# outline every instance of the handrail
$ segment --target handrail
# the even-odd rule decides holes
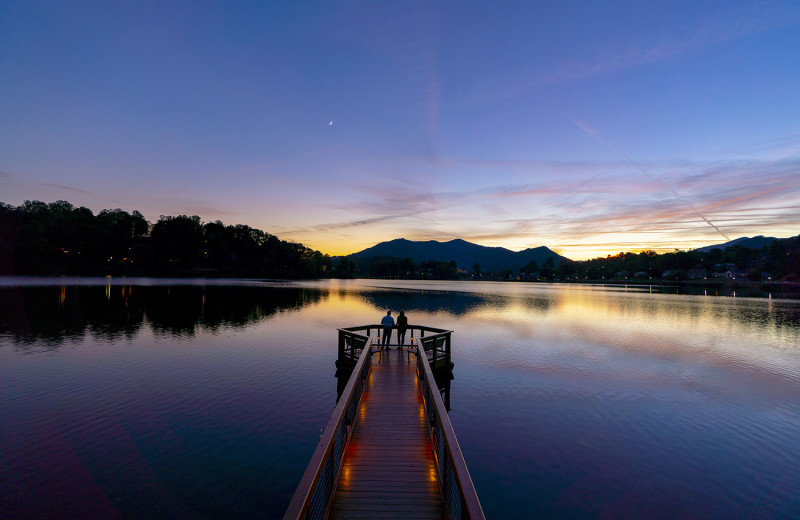
[[[340,361],[345,359],[351,364],[355,363],[360,355],[359,351],[363,351],[366,344],[369,339],[369,332],[366,336],[344,329],[338,329],[339,334],[338,357]]]
[[[426,333],[430,333],[437,334],[447,332],[453,332],[446,329],[435,328],[426,326],[409,324],[406,329],[415,337],[424,337]],[[365,335],[371,337],[373,331],[377,333],[382,332],[383,326],[379,324],[369,324],[367,325],[340,328],[339,331],[356,332],[362,332],[366,331]],[[393,330],[397,330],[397,325],[393,325]],[[413,331],[419,331],[419,335],[415,335]]]
[[[424,350],[432,356],[431,362],[433,370],[446,369],[452,369],[451,356],[451,330],[419,325],[408,325],[407,332],[413,342],[415,338],[422,338]],[[373,345],[380,346],[380,336],[383,330],[382,324],[369,324],[360,326],[348,327],[338,329],[339,333],[339,341],[337,367],[352,366],[356,363],[356,355],[366,337],[372,338]],[[354,337],[350,339],[349,334],[360,333],[364,336],[358,336],[359,340]],[[397,345],[396,341],[390,345]],[[392,329],[397,329],[396,324]]]
[[[284,520],[324,519],[331,501],[341,469],[343,457],[350,439],[353,424],[358,415],[358,408],[371,366],[371,354],[372,338],[365,338],[365,345],[346,387],[331,417],[324,430],[316,449],[284,516]]]
[[[349,327],[344,327],[339,330],[346,330],[344,331],[354,332],[361,331],[367,329],[381,329],[384,327],[379,324],[370,324],[366,325]],[[435,333],[439,333],[448,332],[448,329],[443,329],[419,325],[415,325],[409,324],[407,328],[411,331],[411,329],[420,330],[424,332],[427,331]],[[395,324],[394,328],[398,327]]]
[[[452,331],[443,331],[432,336],[427,336],[420,338],[424,351],[431,354],[431,358],[428,362],[433,365],[433,369],[439,369],[444,362],[445,367],[450,366],[451,358],[450,354],[451,348],[451,337]]]
[[[478,520],[485,519],[480,503],[450,420],[434,379],[421,339],[417,339],[418,380],[425,404],[431,439],[439,476],[440,487],[447,517],[451,519],[461,519]],[[441,331],[449,336],[451,331]]]

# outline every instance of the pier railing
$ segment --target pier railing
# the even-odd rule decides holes
[[[435,370],[443,368],[452,369],[451,354],[451,336],[452,332],[439,329],[438,328],[432,336],[427,336],[421,335],[419,339],[425,352],[431,366]],[[426,330],[432,331],[431,328]]]
[[[340,329],[340,353],[343,339],[351,355],[359,352],[358,360],[347,385],[321,437],[316,449],[284,516],[284,520],[316,520],[325,518],[340,472],[345,452],[350,439],[360,402],[371,368],[371,338],[354,332]]]
[[[451,352],[451,331],[443,329],[418,325],[408,325],[404,346],[412,347],[416,339],[422,339],[423,349],[428,356],[433,370],[446,369],[452,369]],[[356,364],[367,338],[372,339],[372,345],[376,347],[380,346],[383,327],[378,324],[366,325],[339,329],[338,357],[337,368],[351,367]],[[393,342],[390,346],[398,346],[396,325],[393,329]]]
[[[476,492],[444,404],[438,390],[427,355],[417,355],[418,379],[424,402],[431,440],[438,471],[440,488],[447,518],[452,519],[468,519],[473,520],[485,518]],[[416,339],[418,353],[424,353],[426,345],[436,354],[437,350],[446,343],[449,355],[450,330],[429,337]]]

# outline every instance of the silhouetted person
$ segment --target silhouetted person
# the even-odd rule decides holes
[[[382,347],[388,349],[389,341],[392,334],[392,328],[394,325],[394,320],[391,315],[391,311],[387,311],[387,314],[382,318],[381,323],[383,327],[383,336]]]
[[[397,318],[397,323],[398,339],[401,350],[404,343],[405,337],[408,326],[408,320],[402,309]]]

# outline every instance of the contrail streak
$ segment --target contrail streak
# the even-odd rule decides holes
[[[668,183],[652,175],[638,163],[633,160],[626,154],[612,145],[596,133],[584,123],[568,116],[566,117],[590,136],[597,140],[619,156],[628,162],[649,178],[667,187],[676,198],[682,199],[675,188]],[[723,237],[728,241],[732,240],[707,218],[698,211],[691,203],[686,202],[690,209],[701,219],[713,228]]]

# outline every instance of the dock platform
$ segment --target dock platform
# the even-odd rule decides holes
[[[410,343],[398,349],[396,344],[389,350],[380,350],[380,324],[339,329],[337,369],[345,374],[348,384],[340,392],[339,399],[285,514],[283,520],[366,519],[448,519],[481,520],[485,518],[431,367],[446,371],[452,370],[450,331],[431,327],[409,326]]]
[[[357,421],[347,450],[329,515],[329,519],[362,518],[409,519],[444,519],[443,506],[439,490],[438,477],[426,421],[423,400],[418,388],[415,354],[395,349],[374,354],[381,359],[374,361],[359,408]]]

